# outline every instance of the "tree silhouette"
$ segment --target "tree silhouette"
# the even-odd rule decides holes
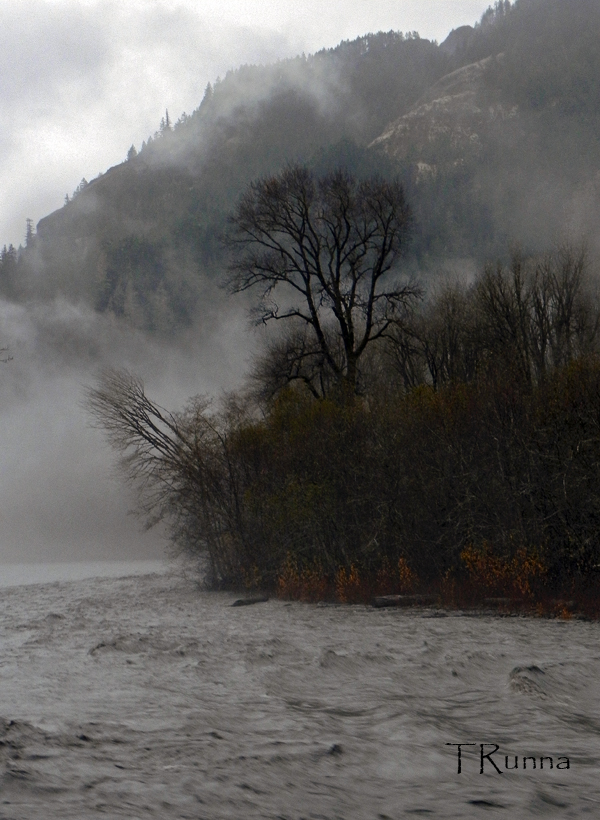
[[[33,221],[31,218],[27,218],[26,221],[26,238],[25,236],[26,247],[30,247],[33,243],[34,237],[34,232]]]
[[[386,336],[395,321],[418,292],[418,288],[406,283],[402,285],[394,276],[408,237],[412,217],[399,181],[384,181],[376,176],[361,182],[347,172],[339,170],[318,178],[304,166],[289,166],[280,174],[251,183],[231,217],[228,241],[232,254],[229,285],[232,293],[258,288],[262,295],[256,309],[257,322],[286,319],[295,325],[287,375],[288,382],[298,378],[305,382],[315,395],[322,395],[329,383],[353,393],[360,392],[359,363],[370,343]],[[274,301],[280,291],[282,302]]]

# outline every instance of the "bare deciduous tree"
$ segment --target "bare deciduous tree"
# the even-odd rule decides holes
[[[317,179],[305,166],[291,166],[278,175],[250,184],[230,219],[228,243],[233,255],[229,285],[232,293],[260,288],[261,298],[256,310],[256,321],[291,320],[305,330],[294,335],[296,351],[290,354],[287,380],[302,379],[316,395],[321,393],[323,369],[327,369],[336,382],[357,393],[359,389],[359,362],[369,344],[386,336],[393,323],[418,293],[418,288],[408,283],[400,284],[394,275],[407,241],[411,222],[410,212],[400,182],[374,178],[361,182],[343,170]],[[279,292],[283,301],[275,301]]]
[[[515,252],[508,266],[488,264],[472,286],[448,284],[431,294],[423,310],[413,312],[395,326],[390,350],[392,366],[406,390],[425,382],[437,388],[456,382],[469,382],[491,373],[511,375],[531,385],[537,383],[553,371],[582,356],[597,352],[600,340],[600,302],[597,291],[597,282],[589,271],[584,249],[565,245],[542,257],[527,258]]]
[[[237,545],[234,552],[231,548],[232,538],[244,530],[235,519],[240,513],[236,495],[238,487],[230,460],[227,436],[209,412],[209,402],[198,398],[192,400],[182,413],[175,414],[163,409],[147,397],[141,379],[124,370],[107,370],[101,376],[97,387],[88,389],[85,405],[107,434],[110,444],[120,455],[120,463],[127,480],[139,493],[139,509],[150,526],[165,518],[168,522],[175,542],[193,555],[206,555],[209,560],[209,577],[214,584],[235,577],[237,558],[243,551],[243,545]]]
[[[515,252],[508,269],[488,267],[477,285],[475,295],[477,308],[482,325],[482,345],[503,364],[512,364],[526,381],[538,381],[551,369],[563,366],[577,357],[591,353],[596,348],[600,326],[600,311],[597,298],[592,292],[592,284],[584,249],[565,245],[540,259],[525,259]]]

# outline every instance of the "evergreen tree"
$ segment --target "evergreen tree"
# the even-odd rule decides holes
[[[18,252],[11,243],[8,247],[5,244],[0,253],[0,289],[5,293],[11,294],[13,290],[16,274],[18,262]]]
[[[81,182],[79,184],[76,188],[74,192],[72,197],[73,199],[77,197],[88,185],[89,184],[85,178],[82,178]]]
[[[160,136],[165,136],[165,134],[172,131],[172,124],[169,115],[168,110],[166,110],[165,115],[166,116],[161,119],[159,132]]]
[[[31,247],[32,243],[33,245],[34,235],[33,220],[30,218],[26,218],[26,237],[25,239],[26,243],[26,247]]]

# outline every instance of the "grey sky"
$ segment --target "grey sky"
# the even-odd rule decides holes
[[[157,129],[166,107],[175,120],[184,111],[191,112],[200,104],[206,84],[239,64],[269,61],[337,44],[341,40],[380,30],[420,31],[421,36],[441,41],[453,27],[477,20],[489,3],[480,0],[332,0],[328,2],[287,0],[147,0],[47,0],[0,0],[0,171],[3,182],[0,192],[0,244],[23,242],[26,216],[36,221],[62,204],[66,193],[71,193],[84,175],[88,180],[123,160],[130,144],[139,144]]]

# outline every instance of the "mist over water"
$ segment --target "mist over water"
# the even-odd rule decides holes
[[[93,384],[101,367],[126,367],[143,378],[150,396],[168,409],[180,409],[191,395],[204,394],[217,397],[239,384],[253,341],[241,303],[225,302],[223,294],[216,289],[212,295],[214,309],[205,308],[201,321],[174,340],[152,338],[110,315],[100,315],[84,305],[76,305],[61,299],[46,303],[17,304],[0,301],[1,342],[12,359],[0,365],[0,415],[3,445],[0,451],[0,563],[150,559],[164,555],[166,534],[157,529],[145,532],[142,521],[132,514],[136,498],[125,486],[117,470],[114,454],[82,406],[84,386]]]
[[[163,574],[168,571],[170,563],[162,559],[139,559],[133,560],[73,561],[69,562],[61,561],[49,563],[26,563],[2,564],[0,572],[0,588],[77,581],[92,579],[120,578],[153,574]]]

